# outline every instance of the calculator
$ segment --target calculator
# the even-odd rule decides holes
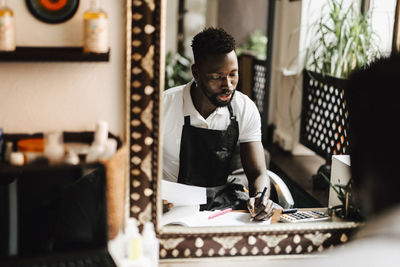
[[[310,211],[298,211],[294,213],[281,214],[280,217],[280,221],[288,223],[311,222],[327,220],[329,219],[329,215],[325,214],[325,211],[316,211],[312,210]]]

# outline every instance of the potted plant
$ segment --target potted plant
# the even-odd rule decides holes
[[[256,30],[250,34],[246,42],[240,45],[236,48],[236,52],[239,57],[243,54],[247,54],[251,55],[260,60],[266,60],[267,38],[266,36],[262,34],[260,30]]]
[[[191,73],[191,67],[192,63],[189,58],[179,53],[168,52],[166,56],[166,60],[165,83],[165,90],[176,86],[185,84],[189,82],[192,78]]]
[[[324,170],[325,175],[330,176],[330,170],[331,154],[348,154],[348,141],[347,134],[348,130],[347,119],[348,115],[346,99],[347,78],[352,71],[370,62],[379,55],[377,34],[373,32],[371,24],[371,11],[362,14],[358,5],[352,1],[347,7],[342,0],[329,0],[321,15],[312,25],[309,32],[312,39],[306,53],[305,64],[305,69],[303,73],[303,99],[302,106],[300,142],[318,154],[326,159],[326,164],[320,167]],[[330,187],[319,173],[313,176],[313,184],[315,188],[325,188]]]
[[[316,22],[312,24],[310,32],[314,39],[310,42],[311,46],[307,49],[306,58],[306,69],[319,73],[339,78],[346,78],[355,69],[367,64],[379,55],[378,45],[377,47],[378,38],[375,32],[373,32],[371,24],[371,10],[365,14],[361,14],[359,7],[354,1],[346,8],[342,0],[329,0],[323,10],[328,9],[328,13],[324,12]]]
[[[353,198],[353,192],[352,190],[353,180],[351,177],[347,184],[332,184],[330,180],[324,173],[320,173],[327,183],[330,185],[337,195],[338,198],[341,202],[341,204],[331,208],[331,212],[332,212],[337,216],[344,219],[348,219],[360,221],[363,220],[363,216],[362,216],[360,207],[356,204]]]

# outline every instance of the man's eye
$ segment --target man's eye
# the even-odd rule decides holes
[[[231,72],[230,77],[237,77],[238,75],[238,73],[232,73]]]
[[[211,75],[211,79],[213,80],[217,80],[221,79],[221,76],[217,75]]]

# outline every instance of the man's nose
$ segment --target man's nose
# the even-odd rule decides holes
[[[232,79],[228,76],[224,77],[222,79],[222,87],[225,89],[233,90],[234,85],[233,87]]]

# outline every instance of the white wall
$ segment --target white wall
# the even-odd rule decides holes
[[[287,150],[292,149],[298,137],[299,127],[299,122],[298,114],[300,114],[301,100],[301,87],[302,81],[299,75],[298,64],[298,55],[300,39],[301,7],[302,1],[289,2],[289,0],[276,1],[276,7],[273,49],[270,98],[269,123],[274,123],[277,127],[274,135],[274,139],[280,142],[282,147]]]
[[[377,34],[380,40],[379,45],[380,50],[385,54],[390,54],[392,46],[393,33],[394,19],[394,15],[396,7],[396,0],[387,0],[383,1],[375,0],[371,0],[371,5],[370,7],[373,12],[372,19],[372,28]]]
[[[186,56],[193,60],[193,56],[191,46],[191,41],[195,35],[206,27],[217,27],[218,13],[218,0],[187,0],[185,8],[187,11],[184,18],[184,32],[185,38],[184,43]],[[170,52],[176,53],[177,49],[178,5],[178,0],[166,0],[167,5],[166,12],[166,52],[172,51]]]
[[[178,10],[178,1],[176,0],[166,0],[166,21],[165,25],[166,31],[165,37],[166,41],[166,53],[170,52],[171,51],[175,53],[177,49],[177,32]]]
[[[124,137],[125,101],[125,9],[126,5],[125,0],[102,1],[102,7],[109,15],[109,29],[111,54],[109,62],[93,63],[80,63],[76,62],[62,63],[42,63],[38,62],[28,63],[10,63],[0,62],[0,125],[6,134],[20,132],[28,133],[55,130],[81,131],[94,129],[96,121],[105,120],[109,122],[111,132],[120,136]],[[40,22],[30,14],[25,5],[25,1],[8,1],[8,6],[14,10],[16,21],[16,38],[17,46],[82,46],[82,16],[84,11],[88,6],[89,0],[81,0],[78,11],[73,18],[64,23],[52,25]]]

